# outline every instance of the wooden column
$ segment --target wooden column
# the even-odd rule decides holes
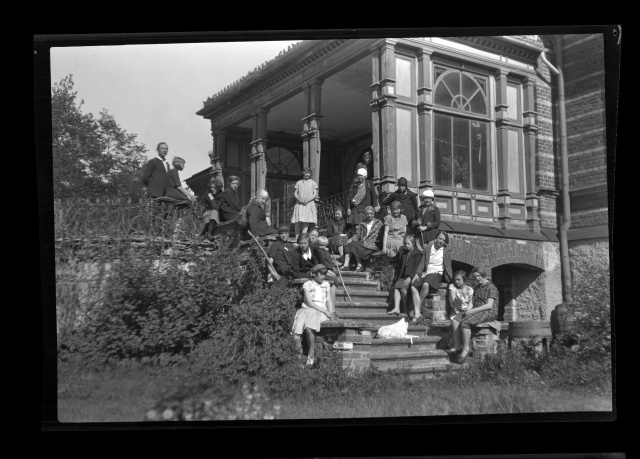
[[[260,109],[254,116],[250,158],[251,162],[251,196],[253,197],[258,190],[264,190],[266,185],[266,164],[264,154],[267,148],[267,115],[269,110],[265,109]]]
[[[497,196],[498,210],[498,220],[503,228],[510,228],[511,224],[511,219],[509,211],[510,203],[510,194],[508,188],[508,128],[509,124],[508,117],[507,90],[507,79],[508,71],[504,70],[500,70],[495,73],[496,89],[496,132],[497,154],[498,178],[498,192]]]
[[[535,158],[536,138],[538,127],[536,123],[535,100],[535,79],[531,77],[525,77],[523,80],[523,91],[524,97],[523,112],[524,137],[526,185],[526,201],[527,223],[531,231],[540,232],[540,219],[538,215],[539,199],[537,192],[535,168]]]
[[[423,49],[418,52],[418,86],[417,90],[418,94],[418,126],[419,144],[418,148],[420,161],[419,186],[421,192],[424,189],[433,189],[433,175],[432,170],[433,166],[432,135],[433,111],[433,76],[431,55],[433,51],[429,49]]]
[[[224,184],[224,176],[223,172],[226,162],[226,132],[217,130],[212,132],[213,142],[213,149],[210,158],[210,162],[212,166],[212,177],[218,177]]]
[[[312,179],[319,184],[319,175],[321,152],[320,134],[321,104],[321,86],[324,80],[316,79],[305,88],[304,97],[304,102],[305,116],[303,119],[303,130],[302,134],[303,142],[303,166],[312,168]]]
[[[395,102],[397,98],[395,87],[396,81],[395,56],[395,45],[397,41],[387,39],[381,48],[380,57],[380,94],[379,103],[381,115],[381,141],[382,149],[380,157],[380,193],[383,194],[389,193],[394,191],[397,180],[396,147],[397,143],[396,138],[396,109]]]
[[[379,186],[381,173],[380,172],[381,150],[382,143],[381,134],[381,129],[380,94],[381,96],[380,83],[380,50],[378,46],[371,48],[372,80],[371,86],[372,92],[372,100],[369,102],[372,109],[372,156],[374,173],[372,179],[374,185]],[[353,175],[352,171],[348,171],[350,175],[349,180]]]

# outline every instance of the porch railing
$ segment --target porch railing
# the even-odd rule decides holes
[[[317,210],[318,228],[322,229],[327,228],[328,219],[333,216],[334,210],[337,206],[341,206],[345,213],[348,207],[347,199],[349,191],[338,194],[322,199],[320,199],[316,202]],[[346,219],[346,212],[344,216]]]

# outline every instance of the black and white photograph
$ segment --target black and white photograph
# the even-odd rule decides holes
[[[159,40],[140,35],[34,36],[35,60],[44,59],[35,112],[40,212],[49,239],[52,299],[45,308],[45,336],[53,343],[55,416],[60,425],[135,424],[139,429],[178,425],[276,425],[297,422],[456,422],[527,416],[616,420],[612,242],[612,207],[621,28],[614,26],[523,28],[525,36],[508,29],[464,30],[377,29],[360,33],[220,34],[162,35]]]

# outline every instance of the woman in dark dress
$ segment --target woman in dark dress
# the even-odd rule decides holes
[[[394,281],[394,308],[386,314],[400,314],[400,304],[402,303],[403,310],[408,314],[407,293],[411,285],[412,279],[418,270],[422,259],[422,253],[415,245],[415,238],[410,235],[404,237],[404,247],[400,249],[400,263],[396,277]]]
[[[421,204],[418,215],[416,215],[416,220],[414,223],[416,226],[416,234],[422,249],[429,242],[435,239],[438,234],[440,222],[440,212],[438,208],[434,203],[434,194],[432,190],[424,190],[420,198]]]
[[[357,225],[355,235],[350,238],[345,250],[345,255],[344,264],[340,269],[348,271],[349,269],[350,256],[354,256],[356,260],[357,264],[355,271],[363,271],[362,261],[368,260],[376,252],[380,250],[378,246],[378,236],[383,226],[382,222],[374,217],[374,207],[368,206],[365,210],[365,219]]]
[[[367,179],[367,171],[363,168],[357,169],[357,174],[347,198],[349,205],[349,209],[347,209],[348,223],[356,225],[365,220],[365,211],[366,207],[370,206],[374,208],[374,213],[380,209],[376,192],[371,181]]]
[[[227,181],[228,185],[228,189],[221,194],[219,198],[219,213],[221,222],[231,221],[236,219],[242,208],[239,202],[237,192],[240,182],[239,176],[229,176]]]
[[[498,313],[499,293],[497,288],[492,282],[483,269],[477,267],[472,270],[471,275],[477,283],[473,293],[473,308],[459,313],[452,320],[460,324],[456,327],[459,335],[454,337],[458,343],[462,340],[462,349],[459,354],[457,362],[461,364],[465,362],[468,356],[471,336],[471,326],[496,320]]]
[[[210,182],[210,190],[201,197],[201,201],[205,208],[205,211],[203,215],[204,220],[204,224],[200,235],[210,240],[213,238],[213,228],[220,222],[219,209],[219,204],[218,199],[222,192],[222,183],[219,183],[214,177]]]

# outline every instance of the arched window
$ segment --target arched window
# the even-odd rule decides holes
[[[487,90],[487,78],[458,70],[435,67],[436,82],[434,93],[434,176],[437,185],[487,191],[489,187],[489,124]]]
[[[300,164],[295,155],[285,148],[277,147],[274,147],[267,149],[265,156],[267,167],[267,172],[271,174],[280,175],[288,175],[299,176],[301,172]]]

